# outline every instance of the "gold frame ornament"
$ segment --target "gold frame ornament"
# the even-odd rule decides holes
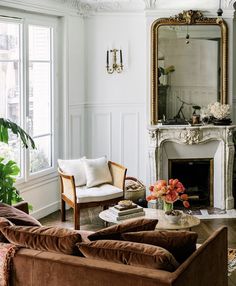
[[[161,18],[154,21],[151,28],[151,125],[155,125],[158,124],[158,30],[160,26],[177,25],[181,26],[184,25],[215,25],[220,27],[221,33],[220,58],[222,70],[221,69],[220,87],[221,85],[220,96],[220,101],[223,105],[227,103],[228,81],[228,30],[227,26],[225,22],[222,18],[212,18],[204,17],[200,11],[192,10],[188,10],[190,11],[185,11],[173,17],[167,18]]]

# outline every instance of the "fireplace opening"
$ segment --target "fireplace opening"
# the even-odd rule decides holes
[[[213,207],[213,163],[213,159],[201,159],[168,159],[168,175],[169,179],[172,178],[178,178],[183,184],[189,197],[189,201],[192,208],[193,207],[200,208]],[[175,206],[182,206],[182,203],[179,201],[175,202]]]

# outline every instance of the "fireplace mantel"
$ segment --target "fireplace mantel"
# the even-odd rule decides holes
[[[234,149],[233,134],[236,130],[236,125],[224,126],[205,125],[203,126],[175,126],[153,125],[148,127],[149,135],[149,156],[150,184],[154,182],[158,179],[168,179],[168,159],[205,158],[214,158],[214,206],[223,209],[230,209],[234,208],[234,199],[232,193],[233,165],[234,159]]]

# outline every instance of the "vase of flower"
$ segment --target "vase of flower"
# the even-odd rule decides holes
[[[185,192],[185,189],[182,183],[177,179],[171,179],[167,182],[166,180],[159,180],[152,185],[151,185],[149,189],[151,194],[146,198],[148,202],[149,201],[154,200],[158,200],[156,199],[162,200],[163,204],[163,207],[164,211],[169,211],[173,210],[173,203],[178,200],[182,200],[184,207],[189,208],[190,206],[188,200],[188,196]]]
[[[171,203],[164,201],[163,204],[163,209],[165,212],[168,211],[172,211],[173,209],[173,203]]]

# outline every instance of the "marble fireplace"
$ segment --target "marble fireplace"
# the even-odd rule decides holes
[[[148,128],[150,136],[149,137],[149,173],[150,184],[154,182],[158,179],[168,179],[170,176],[170,162],[184,160],[189,161],[193,160],[197,161],[204,160],[210,160],[212,168],[209,174],[209,179],[212,183],[210,185],[212,189],[211,192],[211,206],[217,208],[229,210],[234,208],[234,199],[232,191],[233,172],[234,152],[233,134],[236,130],[236,126],[215,126],[211,125],[199,126],[175,126],[153,125]]]

